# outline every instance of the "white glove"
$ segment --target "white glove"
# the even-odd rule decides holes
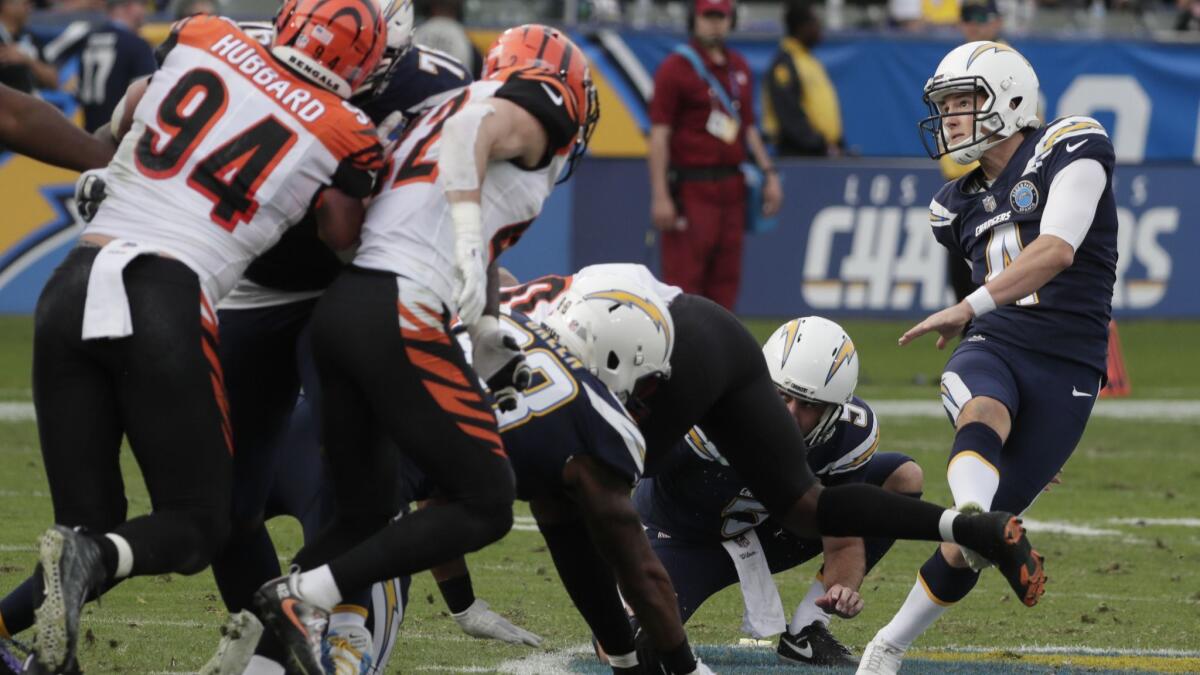
[[[540,647],[542,638],[513,624],[503,617],[490,609],[484,600],[478,598],[466,611],[451,615],[465,633],[473,637],[484,639],[493,639],[512,644],[524,644],[534,647]]]
[[[472,345],[472,368],[486,383],[501,411],[507,412],[516,408],[519,394],[529,387],[532,379],[532,371],[515,339],[503,331],[496,317],[485,315],[468,327]]]
[[[106,197],[106,168],[91,169],[81,174],[75,185],[74,197],[78,214],[85,223],[90,223],[96,214],[101,204]]]
[[[486,265],[482,237],[482,217],[480,204],[472,202],[455,202],[450,205],[451,216],[455,226],[455,255],[457,275],[462,287],[456,299],[459,309],[459,319],[468,326],[475,324],[482,315],[486,302],[487,282]]]

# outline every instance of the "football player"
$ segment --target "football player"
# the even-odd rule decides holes
[[[823,487],[807,464],[804,440],[797,423],[780,398],[758,344],[734,315],[712,302],[655,281],[649,271],[638,265],[597,265],[582,269],[575,277],[545,277],[512,291],[513,308],[539,317],[562,291],[584,275],[603,273],[625,274],[644,279],[668,304],[678,334],[671,360],[671,378],[659,381],[653,391],[644,392],[628,401],[647,442],[646,475],[653,477],[671,455],[671,450],[696,426],[700,426],[759,501],[785,528],[802,537],[867,537],[962,542],[996,562],[1016,594],[1029,605],[1036,604],[1045,580],[1041,565],[1016,517],[1006,512],[964,514],[863,483]]]
[[[322,237],[340,249],[356,240],[375,173],[382,165],[382,150],[370,120],[345,100],[372,71],[382,55],[386,27],[375,6],[365,0],[289,0],[280,15],[276,39],[268,50],[223,18],[201,16],[178,23],[159,52],[161,65],[139,99],[130,99],[133,121],[108,172],[108,198],[42,292],[35,315],[34,400],[57,525],[40,536],[39,557],[44,597],[36,612],[35,649],[39,668],[52,673],[75,669],[81,605],[121,578],[174,572],[192,574],[204,569],[227,538],[233,446],[220,364],[217,360],[215,303],[228,292],[253,257],[267,248],[316,201]],[[150,492],[153,513],[129,520],[118,458],[122,437],[127,436]]]
[[[669,578],[650,546],[629,494],[642,471],[645,450],[641,434],[622,404],[639,388],[669,374],[668,360],[675,336],[668,309],[655,292],[626,277],[593,275],[569,289],[540,324],[515,311],[501,320],[504,330],[522,347],[537,378],[512,410],[497,412],[499,429],[515,475],[517,497],[528,501],[567,592],[606,653],[615,672],[641,672],[639,668],[654,664],[639,663],[633,630],[627,618],[617,586],[649,631],[669,673],[710,672],[690,653]]]
[[[584,151],[600,112],[584,54],[563,34],[545,26],[529,25],[505,31],[489,52],[485,77],[411,123],[396,150],[379,195],[372,202],[356,258],[322,297],[313,317],[313,345],[323,390],[322,419],[336,496],[336,520],[295,559],[303,571],[266,583],[255,595],[257,610],[283,644],[292,667],[317,672],[327,612],[346,596],[379,581],[429,568],[495,541],[511,528],[514,486],[493,413],[474,373],[487,381],[505,408],[532,374],[511,340],[502,334],[495,313],[485,314],[490,262],[520,238],[554,187]],[[389,437],[439,490],[441,501],[394,522],[386,486],[361,480],[386,468],[394,451],[372,442],[378,433]],[[456,314],[472,333],[474,372],[449,336],[449,320]]]
[[[37,98],[0,84],[0,149],[7,149],[59,167],[80,171],[98,168],[107,165],[116,147],[104,138],[95,138],[75,126],[53,106]]]
[[[654,550],[672,578],[684,623],[713,593],[739,582],[745,603],[743,629],[758,639],[782,632],[777,650],[782,659],[800,664],[854,666],[858,663],[828,630],[830,613],[852,619],[864,606],[858,590],[865,574],[881,559],[895,540],[888,538],[798,538],[782,527],[767,511],[700,428],[695,426],[675,448],[658,474],[639,483],[634,497]],[[923,488],[921,469],[904,454],[879,452],[879,422],[869,404],[854,396],[860,364],[851,338],[835,322],[811,316],[795,319],[780,326],[762,348],[772,380],[805,438],[808,465],[824,486],[865,483],[919,498]],[[771,576],[824,554],[821,573],[786,625],[780,600]]]
[[[946,475],[957,507],[964,511],[996,509],[1020,513],[1054,480],[1080,440],[1106,372],[1107,340],[1117,257],[1117,216],[1112,186],[1115,151],[1103,127],[1091,117],[1064,117],[1043,126],[1037,112],[1039,84],[1032,66],[1014,48],[995,42],[972,42],[950,51],[923,90],[931,115],[920,123],[931,156],[949,155],[962,164],[978,160],[980,167],[940,189],[930,204],[930,219],[935,237],[953,255],[967,260],[979,289],[957,304],[930,316],[899,338],[902,346],[927,333],[937,333],[939,350],[966,327],[966,335],[947,362],[941,380],[941,399],[956,431]],[[859,673],[897,673],[905,649],[951,605],[968,595],[985,563],[974,551],[947,542],[924,565],[903,607],[866,647]]]

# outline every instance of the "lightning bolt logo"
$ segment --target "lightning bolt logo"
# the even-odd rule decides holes
[[[848,336],[843,336],[843,340],[841,345],[837,351],[834,361],[831,365],[824,384],[828,384],[842,365],[851,361],[855,353],[855,346]]]
[[[652,321],[655,326],[666,336],[669,344],[673,344],[673,338],[668,320],[656,305],[645,298],[629,292],[615,290],[600,291],[587,294],[584,298],[589,299],[593,298],[610,300],[617,303],[630,306],[638,309],[645,313]]]

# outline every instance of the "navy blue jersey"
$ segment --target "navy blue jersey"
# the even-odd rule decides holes
[[[391,73],[388,83],[378,95],[370,98],[357,98],[351,101],[370,116],[378,124],[393,112],[400,111],[410,118],[436,104],[449,93],[471,83],[470,74],[462,64],[444,53],[416,46],[407,53]],[[250,264],[245,273],[246,278],[259,285],[283,291],[311,291],[324,289],[341,270],[342,264],[335,254],[318,238],[315,219],[310,212],[299,224],[286,230],[278,243]]]
[[[402,57],[382,91],[364,100],[354,102],[378,124],[394,111],[402,111],[409,118],[433,107],[447,98],[447,93],[470,84],[473,80],[469,70],[452,56],[417,44]]]
[[[736,537],[766,521],[769,514],[700,428],[695,426],[681,442],[674,447],[662,469],[651,478],[642,479],[633,496],[643,522],[676,538],[700,542],[715,542]],[[809,466],[824,485],[864,481],[871,458],[876,454],[879,443],[878,420],[868,404],[856,397],[845,408],[833,436],[826,442],[808,450],[807,459]]]
[[[125,26],[109,21],[92,29],[77,47],[80,65],[77,97],[84,112],[84,125],[87,131],[92,132],[110,121],[115,107],[135,79],[152,74],[157,68],[154,51],[146,41]]]
[[[1029,134],[991,187],[984,189],[981,168],[945,185],[931,202],[931,222],[936,239],[952,253],[971,263],[973,281],[981,285],[995,277],[1018,257],[1022,249],[1039,236],[1041,217],[1053,179],[1067,164],[1080,159],[1098,160],[1108,175],[1108,183],[1101,197],[1090,229],[1075,254],[1074,262],[1035,293],[1012,304],[1002,306],[974,321],[967,333],[1094,367],[1103,373],[1106,368],[1107,341],[1117,258],[1117,214],[1112,187],[1114,149],[1102,125],[1088,117],[1065,117]]]
[[[514,469],[518,498],[527,499],[562,492],[562,468],[576,454],[590,455],[625,477],[631,485],[637,481],[644,466],[645,444],[636,424],[613,393],[576,358],[555,342],[540,324],[519,312],[501,318],[503,329],[516,339],[534,373],[532,384],[522,395],[515,410],[497,413],[497,420],[505,448]]]

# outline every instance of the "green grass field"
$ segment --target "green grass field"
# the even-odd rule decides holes
[[[1064,484],[1042,497],[1028,515],[1035,545],[1046,554],[1050,582],[1044,601],[1033,610],[1020,606],[997,573],[989,571],[971,596],[948,613],[916,646],[910,672],[1064,672],[1078,669],[1200,672],[1200,455],[1196,448],[1200,415],[1169,420],[1095,417],[1064,475]],[[561,587],[539,534],[528,529],[528,510],[518,504],[518,527],[501,542],[469,558],[477,593],[513,621],[546,637],[544,649],[536,650],[476,641],[462,635],[447,614],[428,574],[414,578],[408,612],[390,672],[605,672],[577,653],[589,636]],[[224,613],[209,572],[188,578],[176,576],[132,580],[86,610],[82,663],[87,673],[158,673],[195,671],[211,654]],[[35,538],[52,520],[34,422],[0,417],[0,589],[11,588],[33,569]],[[1200,323],[1130,322],[1120,326],[1135,399],[1199,401]],[[935,351],[930,339],[899,351],[894,340],[908,325],[896,322],[845,322],[864,361],[859,393],[869,401],[911,399],[936,402],[936,381],[947,354]],[[834,620],[833,631],[849,645],[859,650],[901,604],[932,544],[900,542],[864,582],[865,611],[853,621]],[[691,641],[719,672],[775,672],[774,648],[728,649],[740,639],[741,595],[731,587],[710,601],[688,625]],[[943,471],[952,432],[943,418],[881,414],[882,449],[909,453],[926,469],[927,499],[945,503],[949,498]],[[0,402],[28,402],[31,322],[26,318],[0,318]],[[813,564],[776,576],[788,612],[802,596],[817,566]],[[284,559],[298,547],[298,527],[282,518],[270,524]],[[126,462],[131,514],[145,512],[150,505],[132,462]],[[763,338],[777,324],[756,320],[751,327]]]

